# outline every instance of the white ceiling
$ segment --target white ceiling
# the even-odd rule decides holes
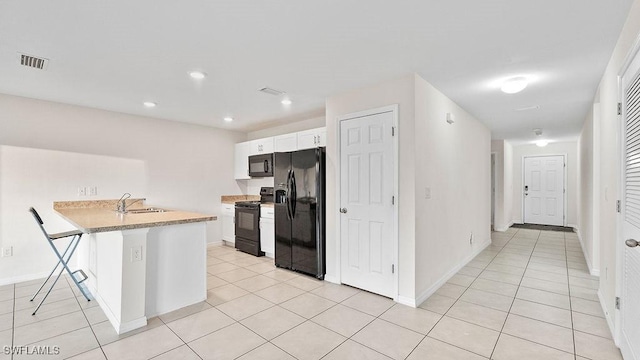
[[[492,129],[493,138],[520,142],[534,140],[532,128],[542,128],[546,138],[558,140],[577,136],[633,0],[407,0],[403,1],[297,0],[136,1],[0,0],[0,93],[11,94],[134,114],[245,131],[260,129],[278,123],[322,115],[326,97],[416,72]],[[537,78],[521,93],[507,96],[494,85],[499,79],[522,74]],[[51,59],[47,70],[40,71],[19,66],[18,51]],[[276,97],[257,92],[264,85],[288,92],[294,103],[287,108]],[[206,80],[197,82],[187,75],[194,68],[208,73]],[[157,101],[157,108],[143,108],[142,101]],[[540,110],[518,111],[514,110],[539,104]],[[236,121],[226,124],[221,118],[232,115]]]

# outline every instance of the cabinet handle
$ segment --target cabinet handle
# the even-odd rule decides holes
[[[320,145],[320,135],[318,135],[317,138],[317,144]]]
[[[314,145],[318,144],[317,143],[317,138],[318,137],[314,136]]]

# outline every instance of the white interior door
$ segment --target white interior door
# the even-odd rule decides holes
[[[564,156],[560,155],[556,156],[546,156],[524,157],[524,223],[549,225],[564,226],[564,197],[565,193],[564,184],[564,166],[565,168]]]
[[[638,100],[640,96],[640,61],[637,55],[622,78],[623,94],[623,117],[624,147],[623,160],[624,174],[623,197],[624,201],[623,212],[623,236],[618,245],[622,251],[621,262],[621,288],[617,290],[620,297],[620,336],[618,340],[624,359],[629,360],[640,359],[640,247],[634,246],[624,246],[625,240],[631,240],[629,245],[633,245],[633,239],[640,241],[640,104]]]
[[[394,155],[392,132],[394,113],[390,111],[372,115],[342,120],[340,124],[340,167],[341,257],[341,281],[346,284],[388,297],[393,297],[395,288],[394,263],[395,250],[394,231]]]

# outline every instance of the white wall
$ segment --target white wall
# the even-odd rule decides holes
[[[137,160],[27,148],[0,145],[0,238],[2,247],[12,246],[14,256],[0,262],[0,283],[11,283],[27,275],[36,274],[47,275],[57,260],[28,209],[33,206],[41,216],[49,233],[54,233],[70,230],[74,228],[52,210],[52,202],[62,199],[79,199],[116,198],[128,190],[142,197],[146,196],[146,168],[143,161]],[[81,186],[97,186],[101,197],[78,197],[77,188]]]
[[[490,241],[490,137],[489,130],[417,75],[413,74],[401,78],[329,98],[327,102],[327,194],[340,194],[337,170],[339,164],[337,120],[340,116],[394,104],[399,106],[398,132],[399,154],[398,204],[399,222],[399,300],[405,303],[418,303],[459,268],[477,251]],[[338,196],[327,197],[327,278],[339,278],[338,235]],[[445,112],[452,112],[457,119],[454,125],[446,124]],[[424,199],[424,187],[431,187],[432,199]],[[473,246],[468,243],[472,231],[475,239]]]
[[[415,84],[416,91],[415,134],[415,182],[416,186],[415,215],[415,236],[416,298],[418,303],[422,302],[463,265],[490,243],[491,199],[491,135],[488,128],[423,79],[416,75]],[[446,113],[452,113],[456,122],[449,125],[446,121]],[[431,188],[431,199],[426,199],[424,195],[426,186]]]
[[[514,171],[513,166],[507,166],[507,164],[513,164],[513,157],[514,159],[513,150],[513,146],[505,140],[504,147],[504,161],[505,165],[504,174],[504,211],[505,221],[507,224],[506,228],[510,227],[513,223],[513,211],[514,207],[513,203],[514,175]]]
[[[599,296],[609,323],[613,327],[615,320],[615,307],[617,267],[616,254],[617,242],[622,241],[617,232],[617,217],[615,201],[620,198],[621,165],[620,142],[620,133],[621,125],[617,115],[618,91],[618,75],[625,60],[640,32],[640,1],[634,1],[627,19],[603,76],[593,104],[599,104],[599,113],[594,113],[593,121],[594,142],[593,146],[594,160],[594,175],[593,179],[594,195],[594,211],[598,216],[594,217],[596,234],[599,238],[600,262],[600,279]]]
[[[328,279],[339,279],[340,263],[338,251],[338,225],[337,220],[338,208],[339,180],[337,176],[340,160],[338,150],[338,117],[344,115],[394,104],[399,104],[398,134],[399,138],[399,197],[398,201],[399,211],[399,295],[409,299],[415,299],[415,154],[415,138],[414,134],[415,124],[415,75],[408,75],[402,78],[328,98],[326,102],[326,124],[327,128],[326,169],[327,214],[326,221],[326,269]]]
[[[82,154],[104,155],[110,157],[136,159],[144,162],[147,176],[146,195],[149,204],[219,215],[221,194],[240,194],[241,188],[233,178],[234,155],[234,143],[246,141],[246,135],[242,133],[145,117],[136,116],[100,110],[0,94],[0,145],[64,151]],[[209,242],[220,241],[221,235],[220,221],[207,222],[207,236]],[[2,212],[2,218],[13,215]]]
[[[493,140],[491,143],[491,152],[496,153],[496,190],[495,211],[494,228],[498,231],[506,231],[513,223],[513,217],[512,212],[513,206],[512,202],[513,196],[513,150],[511,144],[504,140]]]
[[[567,155],[567,176],[566,180],[567,186],[566,190],[567,202],[567,215],[566,224],[570,227],[576,227],[578,222],[577,205],[578,194],[577,189],[577,175],[578,169],[577,142],[558,142],[554,143],[550,143],[545,147],[539,147],[534,144],[530,144],[513,146],[513,159],[512,163],[513,177],[513,189],[512,194],[513,214],[512,218],[514,223],[523,223],[523,157],[528,156],[551,155]]]
[[[597,205],[594,199],[595,192],[594,181],[595,176],[598,176],[594,164],[594,114],[599,114],[599,105],[595,104],[589,112],[585,120],[578,143],[579,149],[579,177],[578,218],[577,231],[588,266],[589,270],[592,275],[599,275],[599,250],[600,246],[596,228],[598,221]]]
[[[266,129],[249,132],[246,137],[250,140],[274,136],[312,129],[326,126],[326,120],[325,116],[322,116],[289,123],[282,125],[271,127]]]

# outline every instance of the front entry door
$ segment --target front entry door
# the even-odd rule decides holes
[[[622,263],[619,268],[622,288],[617,289],[620,299],[619,347],[625,360],[635,360],[640,359],[640,260],[640,249],[635,242],[640,240],[640,104],[637,100],[640,95],[640,57],[636,56],[629,67],[624,73],[621,80],[623,92],[622,99],[623,118],[622,128],[624,143],[624,151],[622,155],[623,173],[622,172],[623,184],[622,228],[623,236],[617,245],[622,255],[618,257]]]
[[[548,225],[564,226],[564,197],[565,193],[564,184],[564,169],[565,165],[564,156],[561,155],[557,156],[546,156],[524,157],[524,223]]]
[[[394,111],[379,113],[340,121],[340,175],[341,277],[342,283],[346,284],[388,297],[394,297],[395,271],[394,259],[395,255],[394,220],[394,150],[392,138]]]

